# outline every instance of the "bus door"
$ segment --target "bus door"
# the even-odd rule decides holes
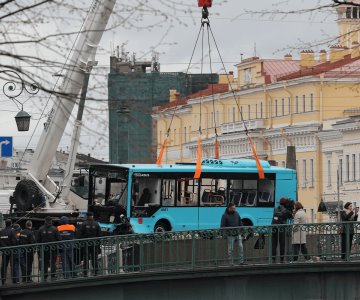
[[[175,190],[175,206],[170,209],[169,207],[169,212],[171,212],[171,217],[173,221],[173,226],[174,230],[194,230],[198,229],[198,211],[199,187],[198,185],[199,181],[192,178],[179,178],[175,180],[176,189]]]
[[[226,209],[227,201],[227,180],[225,179],[203,178],[201,183],[200,192],[199,219],[199,229],[214,229],[220,227],[221,218]]]

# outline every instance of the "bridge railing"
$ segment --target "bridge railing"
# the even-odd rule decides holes
[[[281,225],[175,232],[102,237],[94,239],[86,239],[1,248],[1,274],[2,284],[25,282],[41,283],[47,281],[68,280],[91,276],[124,275],[130,272],[150,272],[168,270],[195,269],[227,266],[235,264],[263,264],[305,262],[317,263],[323,261],[352,261],[360,258],[360,223],[345,223],[310,224],[302,225]],[[300,245],[305,243],[308,253],[304,257],[296,256],[296,249],[306,250]],[[239,245],[239,240],[242,240],[243,250]]]

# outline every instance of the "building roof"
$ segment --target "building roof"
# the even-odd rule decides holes
[[[317,76],[324,73],[324,77],[355,77],[360,75],[360,61],[359,63],[360,56],[353,58],[352,59],[350,54],[344,56],[344,58],[338,61],[334,62],[327,61],[323,63],[320,63],[310,68],[305,68],[289,74],[283,76],[279,76],[276,81],[289,80],[299,78],[307,76]]]
[[[224,93],[229,91],[229,85],[227,84],[208,84],[208,85],[207,89],[202,90],[192,94],[180,99],[170,102],[167,103],[163,105],[159,106],[158,110],[161,110],[177,106],[179,106],[187,104],[188,100],[203,97],[209,96],[213,94]]]
[[[300,62],[297,60],[272,59],[265,59],[264,58],[262,67],[263,73],[263,75],[268,76],[265,80],[266,83],[271,83],[275,82],[277,77],[296,72],[300,70]]]

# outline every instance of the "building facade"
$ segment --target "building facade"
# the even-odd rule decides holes
[[[156,145],[154,146],[152,141],[156,134],[156,130],[153,126],[151,117],[152,107],[168,102],[168,94],[170,89],[177,90],[183,95],[191,94],[206,87],[207,83],[218,82],[218,74],[192,74],[164,72],[160,72],[160,67],[155,56],[152,61],[137,61],[134,54],[131,60],[123,50],[121,55],[113,56],[110,57],[110,72],[108,76],[109,138],[109,155],[111,163],[153,163],[156,159]]]
[[[311,50],[303,50],[297,60],[288,54],[282,59],[263,59],[256,57],[245,59],[237,65],[237,76],[226,86],[235,88],[234,92],[224,90],[220,92],[209,93],[210,87],[201,94],[175,100],[166,105],[158,107],[153,114],[153,118],[157,120],[158,144],[159,149],[171,120],[175,107],[176,113],[170,131],[170,138],[164,157],[164,162],[185,161],[195,161],[197,153],[197,137],[201,126],[202,149],[202,157],[214,157],[214,139],[217,133],[220,144],[220,157],[225,158],[252,158],[252,152],[245,133],[245,124],[249,131],[260,158],[276,161],[279,166],[285,166],[287,146],[296,146],[296,163],[298,175],[298,200],[302,202],[307,210],[308,220],[312,222],[322,220],[323,216],[317,212],[320,201],[335,201],[332,196],[336,169],[331,169],[331,187],[327,182],[329,174],[327,168],[330,160],[330,166],[335,166],[342,162],[345,166],[342,171],[348,181],[343,180],[343,187],[357,193],[356,181],[360,179],[360,145],[355,138],[356,134],[357,119],[353,115],[360,111],[358,82],[360,77],[360,49],[358,41],[353,39],[354,23],[360,24],[358,18],[346,21],[348,14],[348,6],[338,6],[339,20],[340,43],[316,54]],[[346,46],[351,36],[351,48]],[[345,37],[340,36],[342,32],[346,32]],[[345,130],[347,126],[354,129]]]

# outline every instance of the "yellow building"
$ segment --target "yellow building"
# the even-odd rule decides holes
[[[169,104],[155,109],[153,117],[157,122],[157,142],[160,149],[173,115],[168,145],[163,158],[164,162],[195,161],[197,153],[197,141],[200,123],[203,149],[203,157],[214,157],[214,139],[217,132],[220,145],[220,158],[251,158],[252,154],[244,129],[241,114],[252,137],[260,158],[276,161],[280,166],[285,166],[287,145],[296,146],[298,178],[298,199],[305,205],[309,222],[323,219],[317,211],[320,200],[328,193],[324,179],[327,173],[327,165],[330,155],[338,162],[339,156],[330,154],[331,146],[324,155],[322,144],[328,131],[337,132],[337,122],[348,118],[359,105],[359,88],[357,84],[360,76],[360,46],[353,36],[355,23],[360,24],[360,18],[345,21],[349,10],[345,5],[338,8],[339,18],[339,31],[348,33],[340,37],[341,44],[332,46],[328,51],[321,50],[317,56],[312,50],[303,50],[300,54],[300,59],[296,60],[289,54],[282,59],[263,59],[256,57],[245,59],[237,65],[237,78],[230,74],[234,92],[228,90],[229,84],[219,84],[184,99],[172,90]],[[360,139],[358,151],[353,153],[355,157],[360,171]],[[224,76],[220,76],[220,83],[224,83]],[[345,47],[351,39],[351,48]],[[360,181],[360,175],[356,175],[355,179]]]

